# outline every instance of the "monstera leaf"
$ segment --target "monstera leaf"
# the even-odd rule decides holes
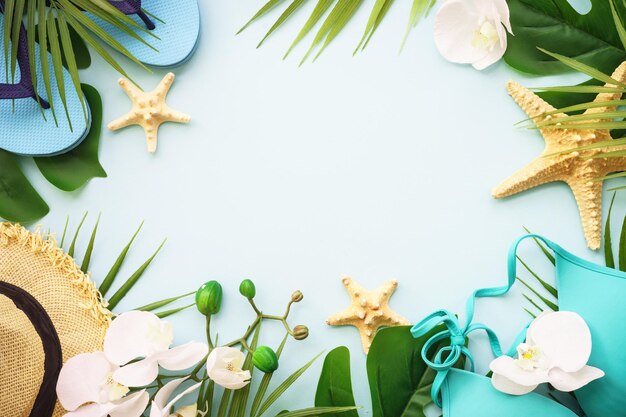
[[[367,361],[367,370],[372,400],[373,416],[378,417],[394,416],[401,417],[425,417],[424,407],[432,402],[430,392],[435,372],[426,365],[421,356],[421,351],[426,341],[444,328],[436,328],[424,336],[416,339],[412,337],[409,326],[400,326],[380,330],[376,336],[369,351]]]
[[[0,149],[0,217],[10,221],[31,222],[36,220],[46,215],[49,211],[49,207],[33,187],[23,173],[17,161],[17,156]]]
[[[610,74],[622,61],[626,60],[626,53],[611,8],[612,1],[619,19],[617,21],[621,26],[626,16],[626,6],[623,0],[590,0],[593,8],[586,14],[580,14],[569,4],[568,0],[508,0],[511,16],[511,22],[514,35],[509,35],[507,51],[504,57],[507,63],[518,70],[534,74],[547,75],[564,72],[567,68],[557,60],[541,52],[537,47],[572,58]]]
[[[35,162],[46,179],[59,189],[66,191],[73,191],[79,188],[92,178],[107,176],[98,159],[98,151],[102,120],[102,104],[100,96],[95,88],[86,84],[82,84],[83,92],[91,108],[92,124],[87,137],[79,146],[65,154],[52,157],[40,158],[35,158]],[[0,150],[0,217],[7,220],[25,223],[36,221],[48,213],[49,207],[33,187],[22,171],[18,163],[19,156]]]
[[[98,153],[102,122],[102,101],[98,92],[93,86],[82,84],[83,93],[91,110],[91,126],[87,137],[78,147],[64,154],[52,157],[35,158],[36,164],[46,179],[58,188],[65,191],[74,191],[82,186],[91,179],[97,177],[107,177],[106,173],[98,159]]]
[[[315,407],[346,407],[355,406],[355,402],[352,389],[350,366],[350,355],[349,351],[345,346],[341,346],[334,349],[327,354],[319,381],[315,399]],[[342,413],[342,416],[349,417],[358,417],[357,410],[352,410],[347,412]],[[329,417],[335,417],[339,415],[336,414]]]

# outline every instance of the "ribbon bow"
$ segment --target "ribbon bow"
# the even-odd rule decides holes
[[[484,330],[488,336],[493,354],[501,357],[502,351],[498,338],[492,330],[483,324],[479,323],[471,324],[471,314],[465,326],[461,326],[457,316],[446,310],[439,310],[428,316],[411,328],[411,333],[415,339],[427,335],[444,324],[445,329],[433,335],[425,342],[421,351],[422,358],[427,365],[437,372],[431,391],[432,398],[436,405],[441,406],[440,395],[441,388],[449,370],[455,366],[463,356],[470,361],[470,370],[474,373],[474,359],[466,345],[467,335],[476,330]],[[449,345],[440,347],[436,353],[432,356],[433,347],[437,347],[445,340],[449,340]]]

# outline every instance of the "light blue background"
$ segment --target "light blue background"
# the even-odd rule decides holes
[[[51,212],[41,223],[60,234],[67,213],[74,228],[83,212],[89,210],[88,227],[102,211],[102,222],[91,267],[95,281],[100,281],[142,218],[146,223],[122,272],[127,277],[145,260],[165,236],[169,239],[164,249],[118,311],[191,290],[210,279],[220,280],[226,292],[224,307],[216,321],[222,342],[238,336],[252,319],[252,313],[236,290],[241,279],[249,277],[258,285],[257,303],[267,312],[281,313],[293,289],[303,290],[306,299],[294,308],[290,323],[310,326],[311,338],[288,344],[279,375],[283,377],[322,350],[345,344],[351,351],[357,403],[366,406],[362,414],[370,414],[369,393],[359,338],[354,328],[329,328],[323,323],[326,317],[346,307],[350,301],[339,280],[347,274],[371,289],[394,277],[401,283],[392,300],[392,308],[414,321],[439,307],[461,312],[467,295],[475,288],[502,284],[505,279],[505,257],[509,243],[523,232],[522,225],[547,236],[585,258],[601,262],[601,256],[586,249],[575,200],[565,184],[550,184],[502,201],[492,199],[490,189],[540,153],[544,144],[539,134],[512,126],[525,116],[505,92],[505,82],[512,78],[530,87],[575,82],[581,77],[530,78],[518,73],[502,62],[483,72],[444,61],[434,48],[432,16],[413,30],[403,53],[398,54],[409,6],[400,1],[392,9],[365,52],[352,57],[370,10],[368,3],[315,64],[296,65],[308,46],[309,38],[284,62],[280,59],[310,11],[307,7],[258,50],[254,47],[278,15],[274,13],[235,37],[235,33],[262,4],[263,0],[239,2],[201,2],[202,39],[193,61],[175,71],[177,77],[168,98],[170,106],[193,116],[190,125],[167,124],[160,129],[157,154],[147,154],[143,132],[137,127],[102,134],[101,160],[110,178],[95,180],[77,193],[64,193],[48,185],[31,163],[26,163],[27,174],[51,206]],[[508,343],[526,320],[519,288],[505,299],[480,302],[478,316],[496,329]],[[129,100],[116,83],[118,76],[95,56],[93,67],[83,73],[83,80],[96,86],[103,96],[105,123],[128,111]],[[280,401],[275,410],[311,406],[321,360]],[[203,318],[192,309],[173,318],[177,343],[203,338]],[[537,250],[528,245],[521,252],[548,279],[553,273]],[[147,91],[157,84],[166,71],[148,74],[128,65],[132,74]],[[267,326],[266,344],[279,342],[280,326]],[[484,371],[489,359],[480,336],[475,343]],[[624,212],[625,200],[618,194],[614,215],[616,225]],[[79,247],[86,245],[87,232]]]

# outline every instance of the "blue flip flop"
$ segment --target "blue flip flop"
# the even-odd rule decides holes
[[[108,23],[90,15],[98,24],[119,42],[135,57],[144,64],[155,67],[173,67],[184,63],[189,60],[197,47],[200,31],[200,15],[197,0],[108,0],[109,3],[147,29],[150,33],[136,29],[135,33],[141,37],[148,45]]]
[[[26,31],[23,25],[20,31],[18,46],[9,44],[9,48],[17,47],[17,69],[13,79],[6,71],[7,66],[4,61],[0,67],[0,80],[15,80],[16,83],[0,83],[0,148],[12,153],[30,156],[51,156],[67,152],[76,146],[87,136],[91,122],[91,115],[86,100],[84,101],[85,113],[78,94],[75,90],[69,73],[64,67],[63,74],[67,107],[67,115],[63,106],[57,82],[53,74],[52,56],[48,53],[48,66],[50,70],[50,98],[46,94],[41,67],[39,45],[36,45],[35,58],[35,67],[37,75],[37,88],[33,87],[28,57]],[[0,13],[0,40],[4,35],[4,14]],[[5,54],[3,42],[0,42],[0,56],[4,60]],[[56,122],[49,104],[55,105]],[[3,11],[4,1],[0,0],[0,12]]]

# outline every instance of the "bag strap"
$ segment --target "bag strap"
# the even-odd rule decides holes
[[[416,338],[424,336],[439,326],[445,326],[445,330],[437,333],[428,339],[423,346],[421,353],[422,358],[427,365],[437,372],[431,391],[432,400],[441,408],[440,391],[450,369],[452,369],[463,355],[470,363],[470,370],[474,373],[474,359],[466,344],[468,335],[476,330],[486,331],[492,352],[497,357],[503,355],[501,345],[497,336],[493,330],[481,323],[473,323],[475,304],[477,298],[502,296],[508,292],[516,281],[517,269],[517,250],[520,243],[529,238],[540,240],[555,252],[560,252],[561,248],[549,240],[539,235],[527,234],[514,241],[509,250],[507,267],[508,277],[507,284],[503,286],[478,289],[473,292],[466,304],[466,318],[465,325],[461,326],[457,316],[446,310],[439,310],[428,316],[411,328],[412,335]],[[506,355],[513,356],[516,352],[516,347],[525,340],[528,323],[516,338]],[[449,346],[439,347],[444,340],[449,340]],[[438,348],[434,358],[430,359],[432,351]]]

